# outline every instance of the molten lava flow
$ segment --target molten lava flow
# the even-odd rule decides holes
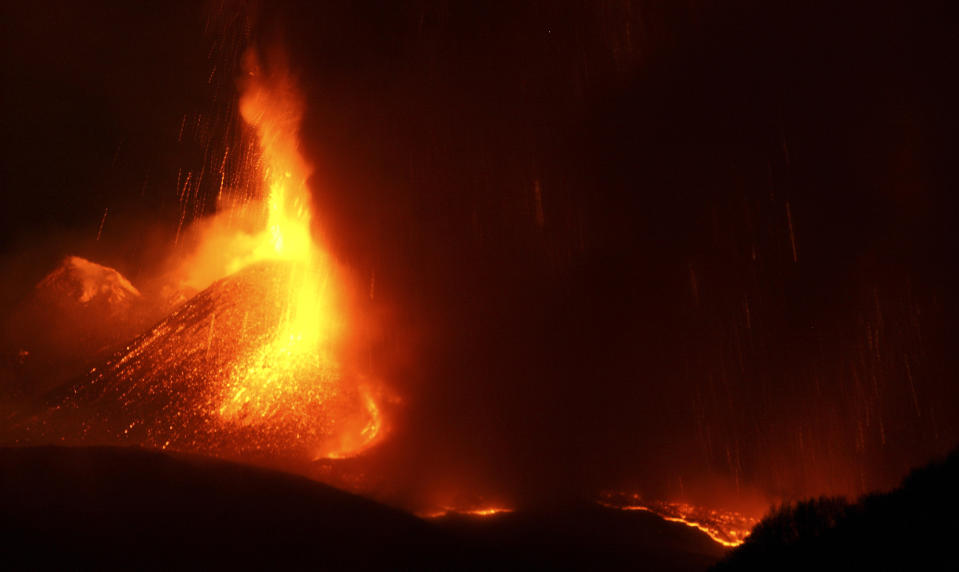
[[[418,516],[429,519],[438,518],[454,515],[481,517],[489,517],[513,512],[514,509],[500,506],[485,506],[481,507],[467,508],[445,507],[440,509],[419,513]]]
[[[758,518],[750,517],[734,511],[723,511],[694,506],[686,503],[653,501],[645,501],[638,495],[606,493],[598,502],[601,506],[618,510],[641,511],[649,512],[671,522],[677,522],[704,532],[714,541],[724,546],[731,547],[740,546],[749,535],[753,527],[759,522]]]

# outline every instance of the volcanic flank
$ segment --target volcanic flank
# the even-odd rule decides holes
[[[22,425],[22,442],[126,443],[250,460],[302,462],[320,458],[348,456],[374,441],[380,429],[379,410],[367,387],[335,360],[335,347],[298,344],[301,340],[289,332],[291,287],[303,269],[293,262],[259,262],[216,282],[122,349],[101,367],[93,368],[79,381],[50,395],[46,410]]]
[[[169,307],[150,303],[132,283],[118,271],[77,256],[67,256],[39,281],[0,324],[0,350],[3,354],[16,356],[16,367],[11,373],[12,384],[4,383],[5,389],[28,395],[41,394],[75,376],[77,372],[102,360],[165,313]]]
[[[50,297],[52,301],[85,304],[97,303],[115,311],[121,311],[128,308],[132,300],[140,297],[140,293],[124,276],[114,269],[97,264],[77,256],[68,256],[57,268],[46,276],[37,286],[39,296]]]
[[[142,330],[142,295],[131,282],[116,270],[76,256],[66,256],[60,264],[39,281],[13,312],[6,327],[9,337],[28,351],[33,351],[39,345],[49,346],[66,355],[88,355],[108,345],[121,342],[135,334],[138,327]]]

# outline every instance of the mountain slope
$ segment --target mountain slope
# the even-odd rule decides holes
[[[519,512],[494,518],[456,516],[426,521],[304,478],[208,458],[130,448],[82,447],[0,448],[0,553],[6,566],[14,568],[125,569],[429,569],[581,569],[703,571],[725,551],[702,533],[646,513],[633,513],[588,506],[560,508],[551,511]]]
[[[430,546],[446,542],[437,530],[409,515],[300,477],[193,456],[174,456],[137,449],[115,448],[39,448],[0,449],[0,542],[6,566],[16,563],[29,567],[112,568],[201,568],[235,566],[246,568],[359,568],[390,565],[402,566],[422,560]]]
[[[952,548],[959,533],[959,487],[959,448],[944,460],[913,471],[894,492],[867,495],[856,503],[834,498],[823,498],[780,507],[761,521],[747,540],[713,569],[718,570],[743,570],[880,569],[912,569],[959,570],[959,552]]]
[[[84,365],[94,363],[121,344],[146,328],[153,314],[141,293],[129,280],[116,270],[76,256],[68,256],[33,287],[27,296],[16,305],[0,325],[0,355],[14,356],[11,377],[19,381],[19,388],[7,385],[6,390],[33,395],[48,390],[54,384],[81,371]]]
[[[73,384],[51,394],[45,410],[22,420],[14,430],[16,443],[130,444],[250,460],[309,462],[337,450],[351,438],[368,434],[378,412],[364,385],[344,371],[334,370],[320,350],[290,357],[278,339],[288,303],[290,275],[296,268],[284,262],[264,262],[251,266],[211,285]]]

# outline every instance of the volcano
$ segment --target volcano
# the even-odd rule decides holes
[[[17,366],[10,376],[19,382],[17,390],[30,395],[41,394],[107,356],[123,343],[145,329],[151,321],[159,317],[156,311],[131,281],[117,270],[77,256],[67,256],[40,280],[16,306],[2,324],[2,347],[5,354],[16,355]]]
[[[341,459],[359,454],[382,437],[384,424],[378,402],[380,384],[361,375],[350,340],[355,326],[350,316],[348,282],[324,243],[316,241],[309,178],[313,168],[299,151],[299,125],[304,105],[287,70],[263,68],[253,50],[244,57],[244,79],[237,109],[249,130],[254,159],[241,185],[225,192],[240,195],[236,209],[217,213],[230,221],[235,214],[257,212],[262,218],[254,229],[212,225],[174,281],[201,288],[188,278],[200,275],[217,280],[79,380],[52,394],[42,412],[22,425],[24,442],[124,443],[283,466],[326,459]],[[137,290],[117,277],[111,282],[84,266],[98,281],[81,281],[72,295],[85,304],[98,298],[117,306]],[[181,206],[189,211],[193,195],[180,191]],[[106,321],[111,308],[103,308],[89,320]],[[221,181],[226,181],[226,167],[221,164]],[[193,179],[188,173],[182,189]]]
[[[115,269],[98,264],[77,256],[67,256],[60,265],[46,276],[36,287],[39,298],[48,298],[56,302],[87,306],[99,306],[111,313],[118,313],[127,310],[141,295],[131,282]]]
[[[139,290],[117,270],[77,256],[67,256],[37,283],[14,310],[4,327],[10,342],[29,352],[47,349],[61,356],[87,355],[124,341],[146,326],[144,300]]]
[[[258,262],[210,286],[80,379],[49,394],[44,411],[22,424],[22,442],[124,443],[248,460],[301,461],[347,456],[373,441],[380,431],[380,413],[371,390],[359,375],[349,372],[334,359],[332,347],[304,351],[286,337],[291,283],[302,269],[286,261]]]

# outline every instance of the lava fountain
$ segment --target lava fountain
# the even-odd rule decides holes
[[[321,459],[341,459],[359,454],[383,438],[385,421],[379,401],[383,387],[350,364],[349,282],[345,272],[313,236],[310,193],[307,183],[311,168],[298,149],[298,132],[303,102],[284,67],[266,73],[251,52],[245,59],[246,76],[240,100],[240,115],[256,136],[254,180],[248,182],[259,197],[223,214],[248,218],[250,212],[258,213],[260,227],[253,234],[223,227],[198,248],[215,251],[217,270],[194,267],[212,264],[208,255],[191,257],[182,270],[189,274],[205,273],[218,279],[74,385],[52,396],[49,409],[23,423],[21,442],[129,443],[295,467]]]
[[[254,240],[252,251],[231,263],[231,271],[265,260],[284,261],[290,266],[283,292],[282,317],[272,339],[238,361],[227,379],[218,413],[225,422],[244,424],[273,423],[275,416],[297,415],[311,408],[304,403],[326,402],[345,377],[337,350],[343,339],[346,320],[340,274],[329,254],[317,244],[312,235],[311,200],[307,182],[312,169],[299,152],[298,142],[302,103],[289,74],[281,71],[265,75],[254,54],[250,51],[245,58],[246,84],[240,103],[240,112],[245,122],[255,130],[261,153],[259,169],[265,191],[266,227]],[[356,435],[343,434],[341,446],[317,450],[316,457],[349,457],[375,440],[381,429],[381,415],[369,387],[361,387],[361,401],[369,419]]]

